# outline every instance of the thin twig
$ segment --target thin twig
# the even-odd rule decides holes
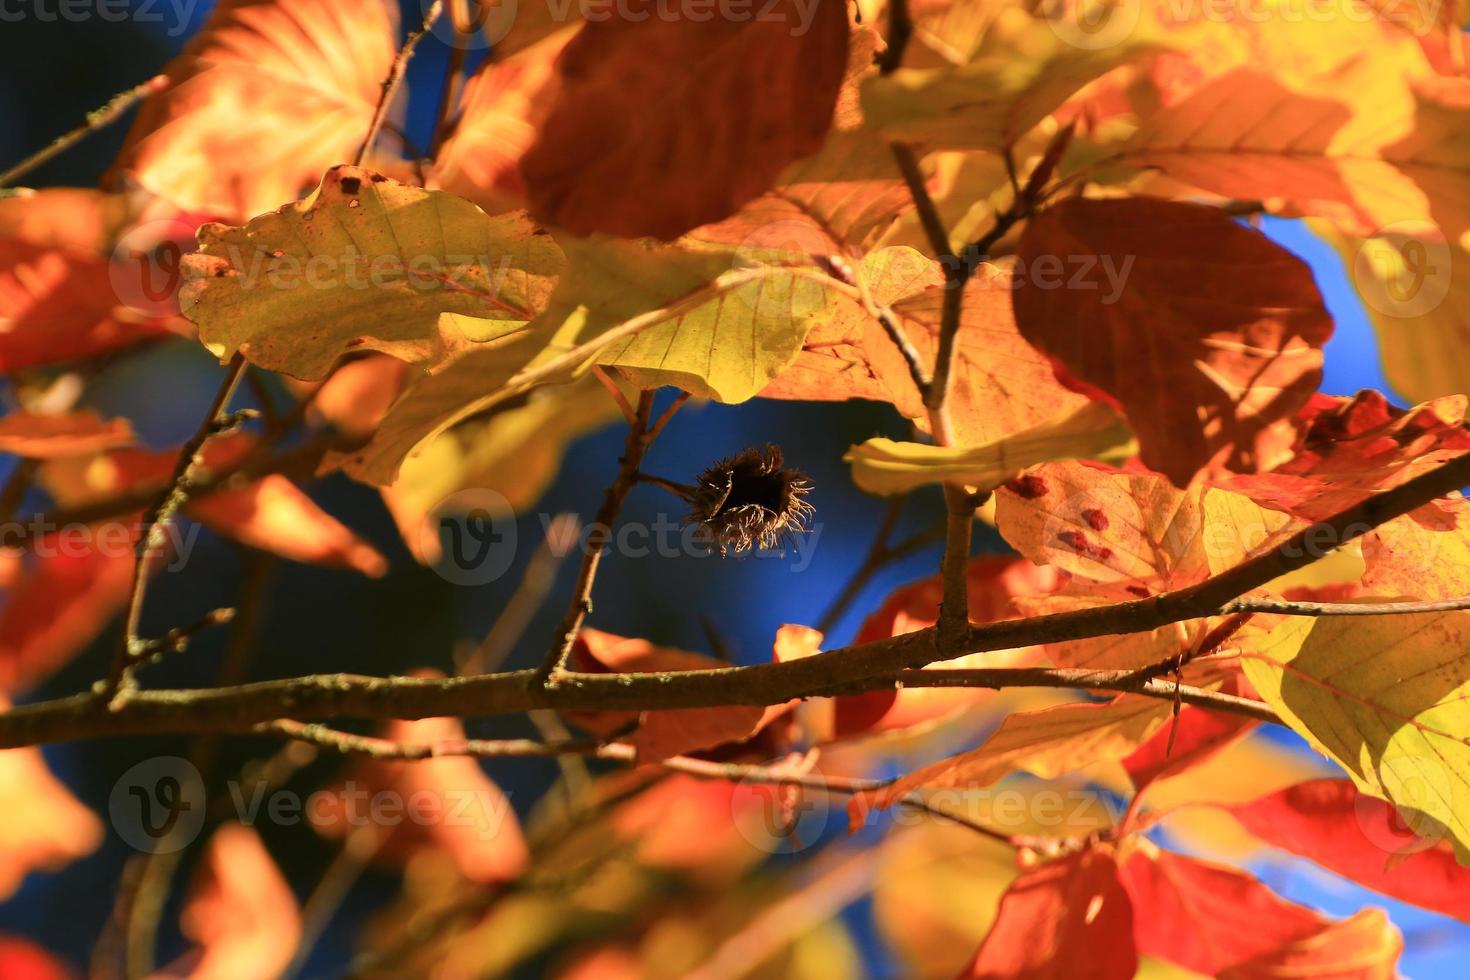
[[[888,30],[885,49],[877,59],[881,75],[889,75],[900,66],[908,43],[913,31],[913,24],[906,0],[888,0]]]
[[[417,30],[409,34],[394,60],[388,75],[381,84],[381,94],[368,129],[353,162],[355,166],[362,166],[383,125],[397,90],[404,76],[407,65],[422,38],[428,33],[443,10],[443,0],[435,0],[428,9],[421,25]]]
[[[14,165],[0,174],[0,188],[10,186],[17,180],[54,158],[80,141],[86,136],[111,124],[144,97],[162,90],[168,83],[166,76],[158,75],[113,97],[104,105],[88,114],[84,123],[59,137],[47,146]]]
[[[137,547],[137,557],[124,628],[110,674],[100,691],[110,702],[126,689],[130,671],[140,658],[148,656],[152,645],[139,635],[152,558],[164,545],[168,525],[191,493],[190,477],[207,442],[219,432],[229,404],[247,365],[242,354],[236,353],[230,362],[225,376],[198,430],[181,449],[169,484],[142,519]]]
[[[457,672],[460,676],[483,674],[499,669],[508,658],[555,583],[556,574],[566,556],[572,551],[580,534],[580,522],[575,514],[565,513],[553,519],[541,544],[533,555],[510,598],[481,643],[458,667]]]
[[[643,391],[641,395],[628,435],[616,478],[605,493],[603,501],[588,530],[588,540],[574,593],[567,612],[558,628],[546,657],[536,676],[543,685],[555,686],[558,675],[565,670],[574,644],[582,624],[592,608],[592,590],[601,559],[612,533],[612,528],[628,494],[638,482],[638,470],[649,444],[649,424],[653,403],[653,391]]]

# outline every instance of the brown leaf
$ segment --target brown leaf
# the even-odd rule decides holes
[[[537,139],[521,162],[534,214],[580,235],[602,232],[626,237],[653,236],[669,240],[699,225],[724,218],[770,187],[787,163],[818,150],[832,122],[835,101],[847,66],[848,31],[846,5],[836,0],[817,0],[815,7],[801,8],[792,0],[778,0],[762,15],[745,21],[659,18],[646,0],[624,16],[585,23],[556,65],[561,88]],[[810,23],[800,21],[800,9],[815,12]]]
[[[1047,209],[1027,224],[1019,246],[1015,308],[1020,334],[1054,357],[1070,376],[1118,401],[1138,435],[1143,462],[1184,486],[1203,468],[1258,469],[1254,442],[1272,425],[1304,406],[1320,381],[1321,349],[1333,328],[1308,266],[1256,231],[1241,226],[1222,211],[1193,204],[1146,198],[1095,200],[1070,198]]]

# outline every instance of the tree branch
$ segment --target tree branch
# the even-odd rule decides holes
[[[536,708],[627,711],[781,703],[793,699],[891,687],[901,677],[907,684],[927,679],[903,673],[953,656],[1102,636],[1146,632],[1169,624],[1231,612],[1233,601],[1285,574],[1310,564],[1326,553],[1316,544],[1325,538],[1342,544],[1470,482],[1470,455],[1459,457],[1297,533],[1280,546],[1195,585],[1146,598],[1104,606],[970,626],[961,652],[941,653],[932,628],[788,662],[675,673],[564,674],[555,688],[542,689],[531,670],[468,678],[440,679],[319,675],[208,690],[140,691],[113,711],[93,692],[18,707],[0,715],[0,748],[107,735],[204,731],[240,731],[285,715],[308,720],[335,717],[412,718],[520,713]],[[1086,680],[1058,675],[1056,687],[1104,687],[1095,677]],[[1024,675],[990,677],[987,686],[1011,686]],[[1410,604],[1406,612],[1423,612],[1422,604]],[[1174,685],[1160,682],[1172,698]]]

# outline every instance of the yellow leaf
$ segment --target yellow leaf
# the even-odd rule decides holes
[[[488,217],[474,205],[451,194],[408,186],[359,168],[343,166],[328,171],[315,195],[257,218],[242,227],[203,226],[200,251],[184,259],[185,286],[181,298],[185,313],[200,326],[200,340],[222,360],[237,350],[258,366],[308,380],[320,379],[343,353],[376,350],[431,369],[453,356],[519,329],[542,310],[565,263],[554,240],[518,213]]]
[[[1285,721],[1345,769],[1361,791],[1394,804],[1415,833],[1433,838],[1449,833],[1462,864],[1470,858],[1470,736],[1470,616],[1468,612],[1427,615],[1288,620],[1241,660],[1248,678]]]
[[[1047,423],[974,448],[952,448],[875,438],[851,448],[844,459],[852,464],[854,483],[869,493],[888,495],[905,493],[923,485],[942,482],[959,482],[978,491],[991,491],[1030,466],[1063,459],[1092,458],[1120,462],[1136,452],[1129,429],[1112,408],[1098,401]]]

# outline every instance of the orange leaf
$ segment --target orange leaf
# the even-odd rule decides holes
[[[0,451],[34,459],[47,459],[88,454],[133,443],[136,437],[128,420],[121,418],[104,421],[95,412],[81,411],[63,415],[38,415],[19,410],[0,418]]]
[[[1320,381],[1321,349],[1333,328],[1308,265],[1268,239],[1213,208],[1149,198],[1097,200],[1071,198],[1049,208],[1028,223],[1019,244],[1014,304],[1021,335],[1056,358],[1069,375],[1117,400],[1138,435],[1143,462],[1185,486],[1198,470],[1214,467],[1257,469],[1255,440],[1306,403]]]
[[[580,235],[601,232],[627,237],[650,236],[671,239],[699,225],[724,218],[770,187],[787,163],[818,150],[832,122],[837,95],[847,67],[848,25],[846,5],[835,0],[818,0],[812,8],[781,0],[747,21],[659,18],[646,0],[622,16],[585,23],[556,64],[560,90],[536,141],[521,161],[534,214]],[[804,24],[802,9],[813,19]]]
[[[884,690],[834,698],[833,738],[911,727],[994,697],[992,692],[972,689],[906,688],[900,691]],[[1011,556],[984,556],[973,560],[968,569],[969,621],[978,624],[1021,617],[1012,598],[1044,594],[1059,588],[1061,576],[1057,571]],[[937,624],[943,589],[938,575],[898,588],[864,622],[853,642],[863,643],[917,631]],[[1035,659],[1034,648],[1014,651],[992,651],[976,657],[973,666],[1021,666]],[[966,657],[942,664],[947,668],[971,666]]]
[[[238,223],[293,200],[313,185],[327,168],[351,158],[365,135],[396,51],[397,7],[380,0],[232,0],[218,4],[202,30],[164,71],[171,85],[142,104],[115,168],[184,208]]]
[[[1136,942],[1140,953],[1165,959],[1195,971],[1211,975],[1243,978],[1273,975],[1264,964],[1291,961],[1304,971],[1338,961],[1338,944],[1352,938],[1358,919],[1336,924],[1301,906],[1286,902],[1245,872],[1165,852],[1145,853],[1152,846],[1144,844],[1121,867],[1120,876],[1133,905]],[[1398,934],[1384,921],[1378,933],[1382,941],[1373,951],[1371,965],[1360,972],[1301,972],[1294,976],[1391,977],[1398,950]]]
[[[164,976],[187,977],[191,980],[250,980],[279,975],[290,962],[301,934],[301,920],[295,896],[255,831],[241,824],[223,824],[210,839],[203,866],[179,919],[182,931],[199,945],[164,971]]]
[[[0,751],[0,810],[6,817],[0,824],[0,898],[10,898],[27,874],[34,870],[53,870],[91,853],[102,840],[102,827],[95,815],[73,797],[67,788],[51,774],[39,750],[34,747]],[[0,697],[0,709],[9,709],[9,702]]]
[[[718,708],[677,709],[645,712],[640,715],[626,712],[567,712],[567,716],[583,728],[606,737],[637,722],[637,727],[628,740],[635,748],[640,761],[649,762],[748,739],[767,722],[769,709],[758,706],[734,706]],[[583,629],[579,634],[573,651],[574,668],[583,672],[613,673],[704,670],[727,666],[713,658],[654,645],[645,640],[621,637],[593,629]]]
[[[1169,702],[1128,693],[1105,703],[1069,703],[1007,716],[1000,728],[979,747],[918,770],[881,789],[855,794],[848,808],[852,823],[860,824],[867,807],[888,808],[916,790],[969,789],[984,787],[1020,769],[1048,779],[1102,760],[1125,757],[1157,730],[1171,712]]]
[[[522,206],[526,193],[518,162],[536,138],[536,127],[546,115],[552,94],[555,62],[571,37],[571,31],[561,30],[508,58],[489,60],[466,85],[460,100],[460,120],[436,157],[430,186],[467,198],[491,214]]]
[[[1024,977],[1028,980],[1131,980],[1139,964],[1132,940],[1136,916],[1120,883],[1113,855],[1097,847],[1040,866],[1019,876],[1002,897],[997,919],[962,977],[1001,980]],[[1146,917],[1139,920],[1140,932],[1147,923]]]
[[[481,883],[505,882],[520,876],[529,862],[529,853],[516,815],[499,787],[485,773],[475,759],[461,755],[412,761],[361,759],[343,791],[314,797],[310,815],[320,831],[345,833],[364,826],[390,826],[383,853],[406,861],[423,848],[447,850],[465,877]],[[381,737],[396,743],[439,745],[464,743],[463,724],[456,718],[430,718],[413,721],[389,721]],[[377,809],[385,805],[395,808],[390,812]]]
[[[134,527],[115,524],[99,527],[87,542],[68,542],[73,530],[68,529],[37,541],[36,557],[17,585],[9,588],[0,618],[0,691],[14,693],[28,689],[64,664],[102,631],[124,604],[131,587],[135,564],[134,543],[137,531]]]
[[[1308,859],[1375,890],[1413,904],[1470,922],[1470,870],[1457,863],[1452,849],[1443,842],[1419,837],[1408,827],[1391,804],[1360,793],[1349,779],[1321,779],[1300,783],[1228,810],[1248,831],[1262,841]]]

